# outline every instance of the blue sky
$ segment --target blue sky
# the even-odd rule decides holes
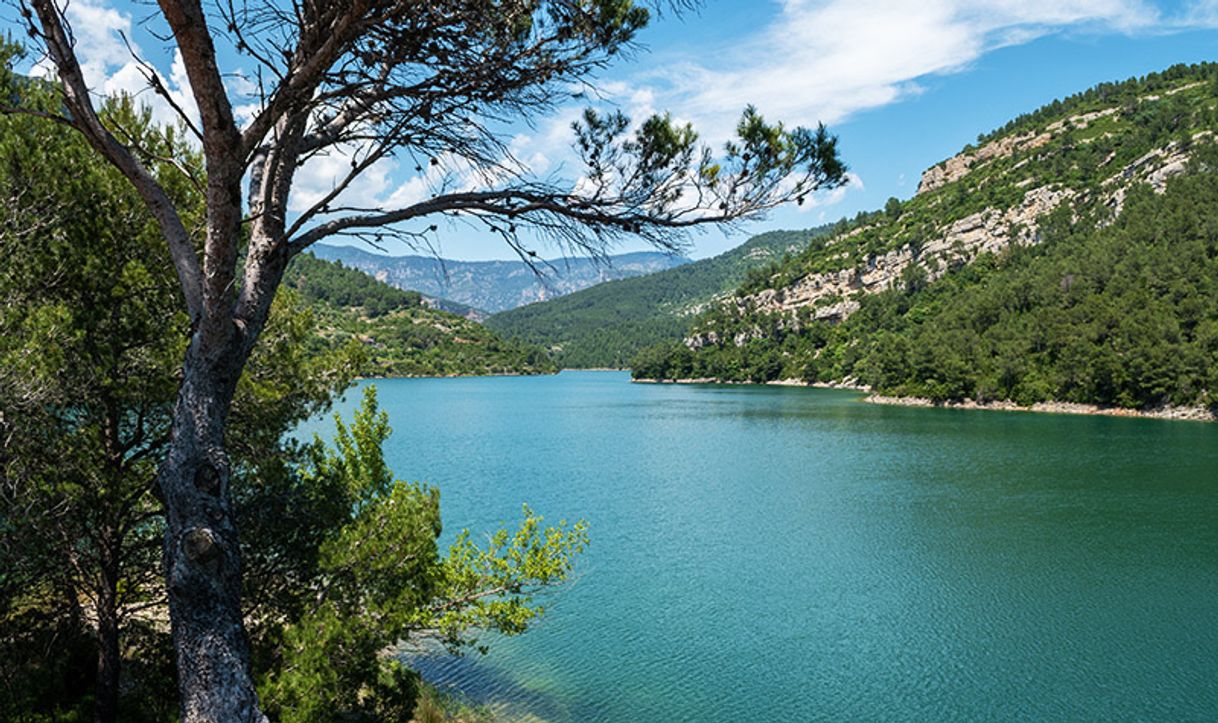
[[[957,152],[963,145],[1021,113],[1106,80],[1118,80],[1186,62],[1218,59],[1218,0],[1155,3],[1142,0],[762,0],[709,1],[698,12],[660,18],[641,35],[643,49],[604,73],[597,83],[603,93],[635,118],[664,109],[694,124],[709,143],[722,144],[744,104],[753,102],[767,117],[800,126],[825,121],[840,138],[840,150],[852,173],[852,185],[798,208],[782,209],[731,234],[713,231],[693,236],[688,254],[697,258],[717,254],[766,229],[809,227],[882,206],[887,197],[907,198],[915,191],[921,170]],[[137,21],[155,9],[122,0],[72,0],[69,11],[90,82],[98,93],[139,90],[143,84],[118,34],[125,31],[181,98],[188,98],[184,74],[171,49],[142,31]],[[569,143],[569,122],[581,108],[572,104],[518,134],[513,150],[548,173],[577,172],[564,161]],[[442,226],[440,244],[442,255],[463,259],[513,258],[510,249],[463,226]],[[387,163],[353,191],[375,199],[400,199],[421,192],[421,181],[395,165]],[[327,189],[344,158],[307,167],[297,187],[301,202]],[[627,244],[620,250],[637,250],[643,246]]]

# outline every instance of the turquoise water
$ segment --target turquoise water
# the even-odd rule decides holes
[[[456,685],[510,717],[563,721],[1054,720],[1218,720],[1218,424],[871,406],[848,392],[782,388],[631,385],[621,372],[566,372],[556,377],[379,381],[380,400],[395,427],[387,455],[398,476],[439,484],[447,536],[462,526],[481,531],[518,518],[522,501],[551,518],[586,518],[593,539],[575,582],[551,598],[552,611],[537,628],[517,639],[495,640],[491,655],[457,660],[439,657],[417,661],[431,678]]]

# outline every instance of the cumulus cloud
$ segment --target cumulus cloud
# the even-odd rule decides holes
[[[65,14],[75,42],[75,49],[85,81],[91,92],[100,98],[130,95],[149,108],[158,123],[175,124],[181,119],[173,107],[151,89],[147,77],[148,72],[155,73],[175,104],[197,125],[199,117],[180,52],[175,49],[168,75],[148,62],[134,36],[134,23],[130,14],[120,11],[103,0],[74,0],[66,5]],[[49,60],[43,59],[31,70],[34,74],[48,76],[54,73]]]

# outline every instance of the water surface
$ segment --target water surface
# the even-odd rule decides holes
[[[550,518],[586,518],[593,538],[576,582],[550,599],[551,611],[540,625],[519,639],[496,640],[490,656],[420,661],[430,678],[457,686],[511,718],[577,721],[939,720],[943,719],[1218,720],[1218,425],[1168,421],[871,406],[847,392],[793,388],[631,385],[623,372],[566,372],[556,377],[378,381],[380,400],[396,431],[387,444],[387,459],[401,478],[426,480],[441,487],[446,538],[462,527],[485,531],[517,518],[523,501]]]

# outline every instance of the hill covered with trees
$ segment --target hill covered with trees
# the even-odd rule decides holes
[[[361,371],[367,376],[441,376],[554,373],[558,368],[541,347],[516,340],[506,340],[477,322],[449,312],[430,308],[418,292],[399,290],[338,262],[324,261],[306,252],[294,259],[285,280],[313,310],[319,324],[310,347],[319,352],[353,342],[362,345],[366,361]]]
[[[827,228],[801,231],[775,231],[757,235],[739,246],[720,255],[651,274],[603,283],[562,297],[496,314],[487,320],[487,325],[505,336],[546,346],[562,366],[576,368],[625,368],[640,348],[684,337],[697,314],[717,296],[729,293],[755,269],[766,268],[789,254],[798,253]]]
[[[951,401],[1032,403],[1053,400],[1139,409],[1169,405],[1213,407],[1218,401],[1218,152],[1213,135],[1218,118],[1218,65],[1177,66],[1149,77],[1102,85],[1024,116],[925,173],[916,197],[858,217],[822,242],[746,281],[734,296],[703,313],[684,342],[651,347],[635,358],[634,375],[641,379],[699,378],[757,382],[794,378],[812,382],[853,382],[887,394]]]

